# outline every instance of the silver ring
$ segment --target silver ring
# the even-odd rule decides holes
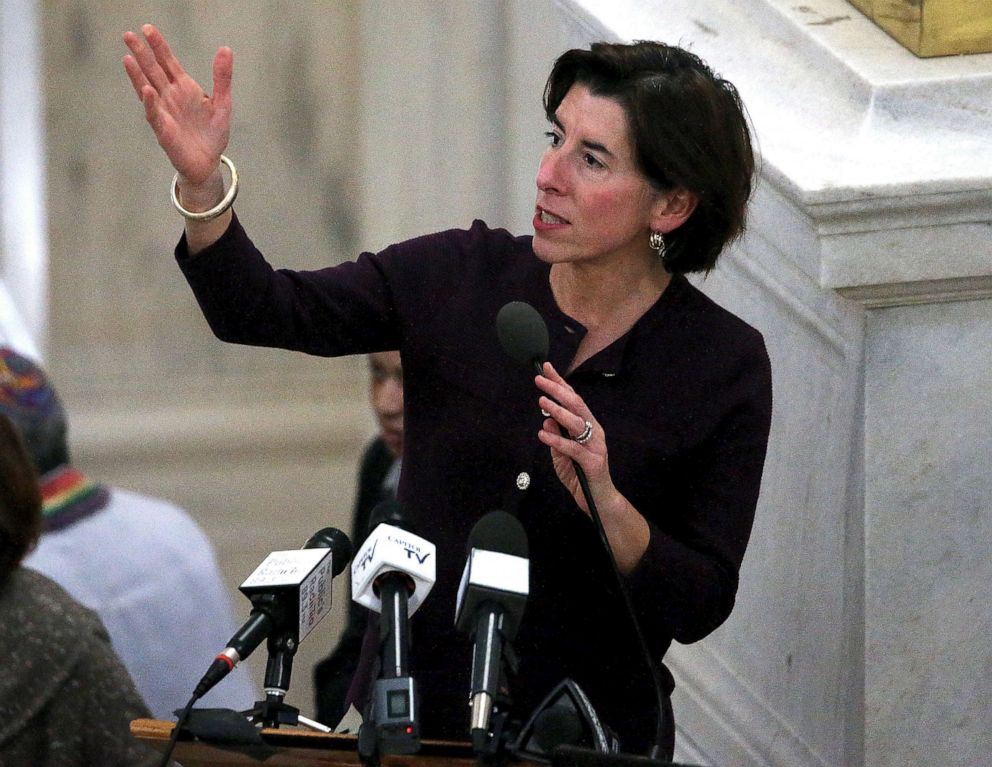
[[[593,427],[590,421],[586,420],[585,423],[585,428],[581,434],[573,438],[578,444],[585,444],[592,438]]]

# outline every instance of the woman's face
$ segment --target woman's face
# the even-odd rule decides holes
[[[576,84],[567,93],[558,108],[549,133],[549,145],[542,157],[538,173],[533,248],[540,259],[548,263],[579,262],[621,262],[629,258],[654,257],[648,245],[653,213],[662,197],[641,174],[636,165],[625,112],[622,106],[612,99],[593,95],[585,85]]]

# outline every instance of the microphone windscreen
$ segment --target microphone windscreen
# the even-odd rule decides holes
[[[528,303],[516,301],[508,303],[499,310],[496,320],[497,332],[501,346],[508,355],[521,364],[539,366],[547,359],[549,350],[549,336],[547,326],[538,312]]]
[[[348,536],[339,529],[332,527],[326,527],[313,534],[306,542],[302,548],[306,549],[327,548],[331,549],[332,555],[332,576],[336,576],[341,573],[353,555],[353,546]]]
[[[405,511],[399,501],[395,499],[388,499],[380,502],[372,509],[369,520],[368,527],[370,531],[374,530],[379,524],[385,524],[400,528],[412,532],[413,531],[408,521]]]
[[[517,518],[504,511],[496,510],[486,514],[474,526],[469,536],[467,550],[477,549],[507,554],[523,558],[528,558],[528,545],[526,532]]]

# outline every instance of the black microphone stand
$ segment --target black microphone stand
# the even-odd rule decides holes
[[[409,623],[408,602],[409,586],[403,577],[383,578],[380,588],[380,600],[382,613],[390,612],[391,620],[380,619],[380,672],[373,684],[373,689],[358,735],[358,752],[363,764],[378,765],[380,754],[411,754],[419,751],[419,705],[414,678],[409,675]]]
[[[300,644],[295,628],[277,632],[270,636],[267,642],[268,655],[264,680],[265,699],[256,702],[246,715],[253,724],[261,723],[264,728],[277,728],[281,725],[297,726],[301,725],[324,732],[332,732],[331,728],[302,715],[298,708],[284,702],[289,689],[294,657]]]
[[[277,728],[282,724],[294,726],[299,724],[299,709],[284,703],[289,687],[294,657],[298,647],[298,642],[295,630],[285,630],[271,635],[267,641],[268,656],[264,681],[265,699],[256,702],[250,713],[251,720],[255,723],[261,722],[265,728]]]
[[[495,673],[495,691],[491,698],[492,709],[487,730],[472,728],[471,733],[473,750],[477,757],[479,764],[488,765],[502,764],[511,754],[511,747],[518,735],[518,722],[510,719],[512,700],[508,694],[509,686],[506,681],[515,677],[519,670],[519,660],[511,642],[500,627],[496,630],[495,642],[497,646],[478,650],[473,658],[473,666],[483,661],[478,657],[480,651],[489,651],[501,660]],[[476,629],[476,633],[481,630],[481,626]]]
[[[255,610],[266,612],[271,618],[276,628],[267,637],[267,660],[263,687],[266,698],[255,702],[245,716],[254,724],[260,724],[266,728],[277,728],[281,725],[297,726],[301,721],[299,709],[285,703],[285,697],[289,689],[294,657],[300,644],[296,627],[286,627],[286,609],[278,598],[271,594],[263,593],[250,597]],[[307,726],[314,726],[312,722],[306,721]]]

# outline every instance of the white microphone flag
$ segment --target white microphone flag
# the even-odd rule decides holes
[[[436,548],[434,544],[414,534],[395,526],[382,523],[375,528],[352,560],[351,571],[353,600],[374,611],[381,612],[381,599],[375,594],[374,581],[385,572],[399,572],[409,576],[415,587],[408,599],[408,613],[411,617],[429,593],[436,579]]]
[[[329,547],[271,552],[240,586],[240,590],[247,595],[260,591],[277,590],[298,590],[298,638],[301,642],[332,608],[332,551]]]

